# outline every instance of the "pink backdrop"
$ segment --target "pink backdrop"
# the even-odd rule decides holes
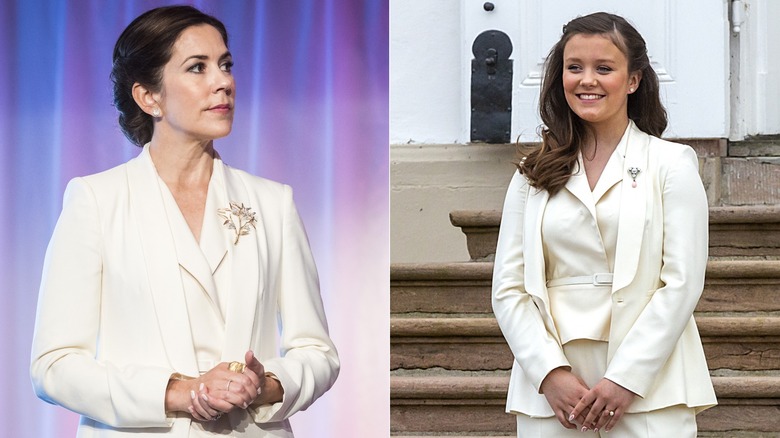
[[[228,27],[238,93],[234,132],[215,143],[226,163],[292,185],[320,270],[323,294],[332,334],[342,359],[342,373],[333,389],[308,410],[293,417],[294,428],[300,437],[375,437],[389,435],[389,273],[388,190],[388,0],[362,0],[208,1],[186,1],[221,19]],[[7,0],[0,3],[0,111],[0,293],[0,351],[4,352],[0,365],[0,437],[73,437],[78,417],[61,408],[50,406],[34,397],[28,374],[31,337],[43,255],[61,206],[63,188],[70,178],[107,169],[139,153],[120,135],[111,101],[109,75],[113,45],[121,30],[138,14],[153,7],[182,2],[117,0],[113,1]]]

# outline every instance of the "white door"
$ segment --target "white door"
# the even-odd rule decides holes
[[[741,140],[746,136],[766,134],[780,134],[780,28],[776,24],[780,18],[780,0],[734,0],[733,4],[732,17],[733,30],[732,37],[732,84],[731,140]]]
[[[661,0],[634,2],[615,0],[584,1],[580,0],[494,0],[492,11],[483,1],[461,0],[463,47],[462,62],[464,85],[463,120],[469,121],[470,102],[470,90],[471,45],[475,38],[485,30],[498,29],[507,34],[512,41],[513,51],[510,59],[514,60],[513,72],[512,121],[511,138],[526,141],[537,141],[539,87],[544,60],[551,47],[561,37],[563,25],[577,16],[599,11],[615,13],[628,19],[645,38],[652,64],[660,78],[662,99],[669,116],[669,125],[664,135],[669,138],[692,137],[729,137],[729,30],[728,13],[729,3],[725,0]],[[462,138],[468,138],[468,127],[463,127]]]

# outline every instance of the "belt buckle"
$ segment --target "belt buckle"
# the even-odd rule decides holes
[[[607,286],[612,284],[612,279],[610,274],[594,274],[592,278],[592,284],[595,286]]]

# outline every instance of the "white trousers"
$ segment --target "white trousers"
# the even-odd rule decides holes
[[[537,418],[521,414],[517,414],[517,438],[566,438],[570,437],[631,438],[696,438],[697,432],[695,417],[695,410],[684,405],[676,405],[661,409],[638,413],[625,413],[617,424],[609,433],[603,431],[582,433],[579,429],[567,429],[554,417]],[[593,387],[605,374],[607,363],[607,342],[584,340],[574,340],[564,345],[564,353],[572,366],[572,372],[582,378],[589,387]]]

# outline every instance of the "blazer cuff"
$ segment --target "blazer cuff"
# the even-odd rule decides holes
[[[571,365],[565,360],[559,360],[557,365],[552,362],[548,362],[545,367],[546,371],[542,373],[538,373],[531,375],[523,369],[523,370],[529,378],[537,391],[537,393],[542,394],[541,387],[544,380],[552,371],[558,368],[565,368],[571,371]]]
[[[272,359],[264,362],[264,367],[266,372],[273,373],[278,379],[284,391],[282,402],[273,403],[250,408],[253,419],[256,423],[260,423],[277,422],[282,421],[288,417],[287,413],[292,405],[292,395],[298,392],[298,386],[284,369],[281,363],[276,359]]]
[[[608,369],[604,377],[605,378],[622,387],[632,392],[637,396],[644,399],[653,381],[647,382],[646,376],[645,376],[640,373],[631,373],[629,369],[622,373],[617,373]]]
[[[165,395],[171,375],[176,371],[170,369],[154,367],[134,367],[123,372],[110,365],[106,365],[110,371],[107,375],[110,387],[114,392],[114,401],[116,412],[116,427],[171,427],[176,417],[169,417],[165,409]]]

